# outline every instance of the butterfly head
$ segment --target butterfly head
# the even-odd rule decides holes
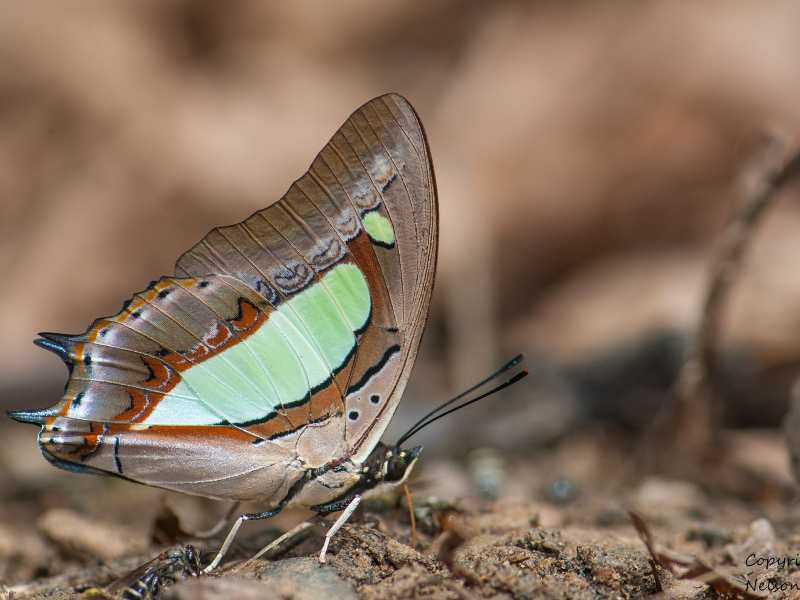
[[[422,446],[418,446],[411,449],[402,450],[398,447],[392,448],[387,448],[386,454],[382,469],[382,477],[384,482],[398,484],[405,481],[412,470]]]
[[[363,495],[367,497],[377,496],[388,490],[406,481],[416,463],[417,457],[422,447],[418,446],[410,449],[402,449],[379,443],[370,455],[364,466],[365,475],[362,481],[368,489]]]

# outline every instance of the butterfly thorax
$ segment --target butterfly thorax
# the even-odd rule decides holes
[[[321,468],[309,470],[304,478],[295,485],[295,495],[287,502],[286,506],[304,507],[323,513],[341,510],[340,506],[348,503],[357,494],[370,496],[379,494],[405,481],[412,470],[421,447],[404,450],[378,443],[363,464],[359,465],[349,459],[330,463]]]

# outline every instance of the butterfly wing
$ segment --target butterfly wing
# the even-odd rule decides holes
[[[354,461],[363,462],[379,440],[392,417],[401,398],[415,359],[426,321],[433,287],[438,249],[438,209],[434,176],[428,145],[423,129],[412,109],[403,101],[368,104],[343,127],[341,145],[330,145],[321,155],[336,166],[336,158],[342,157],[342,166],[364,163],[374,186],[362,198],[356,193],[353,199],[367,233],[358,254],[359,261],[369,265],[370,250],[375,256],[375,277],[385,281],[398,330],[396,338],[365,337],[359,346],[356,367],[346,394],[347,437],[355,451]],[[355,168],[348,173],[357,190],[361,184],[363,174]],[[382,330],[377,322],[374,329]]]
[[[40,442],[45,457],[61,468],[120,476],[144,483],[217,498],[272,502],[281,498],[305,470],[346,458],[359,462],[368,455],[389,422],[405,387],[424,327],[434,276],[438,235],[438,215],[432,166],[424,132],[412,107],[398,95],[387,95],[369,102],[353,114],[281,200],[237,225],[215,229],[177,261],[175,277],[162,279],[134,297],[118,315],[96,320],[86,333],[75,337],[44,333],[39,344],[60,354],[72,371],[63,400],[48,410],[14,413],[15,418],[43,424]]]

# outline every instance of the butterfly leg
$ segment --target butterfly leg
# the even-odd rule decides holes
[[[328,547],[331,539],[347,521],[359,505],[361,500],[361,495],[355,495],[346,507],[341,515],[326,534],[324,544],[319,556],[319,561],[324,564],[326,561],[325,559]]]
[[[209,573],[216,568],[230,547],[241,525],[244,521],[265,519],[276,515],[283,509],[283,504],[274,509],[263,513],[256,513],[244,514],[239,517],[232,528],[225,540],[222,547],[211,564],[202,571],[203,575]]]

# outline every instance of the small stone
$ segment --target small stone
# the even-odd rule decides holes
[[[385,546],[385,554],[388,561],[397,569],[421,561],[421,555],[410,547],[388,537]]]
[[[642,483],[637,492],[638,503],[647,510],[696,510],[705,505],[706,501],[705,495],[699,487],[687,481],[667,480],[657,477],[649,477]]]
[[[97,522],[86,518],[70,510],[64,509],[50,509],[38,519],[37,525],[41,533],[69,554],[86,554],[107,561],[116,560],[123,556],[145,552],[149,545],[148,536],[143,532],[137,532],[130,528],[120,525]]]
[[[621,594],[627,598],[644,596],[655,591],[656,585],[651,566],[647,557],[637,550],[626,548],[604,549],[594,545],[576,546],[576,559],[582,570],[588,574],[594,582]]]
[[[262,582],[236,578],[223,578],[217,579],[205,578],[198,580],[189,580],[178,583],[171,587],[163,596],[164,600],[228,600],[232,599],[241,600],[283,600],[286,596],[281,594],[270,586]],[[306,596],[289,596],[296,599]]]
[[[540,527],[529,531],[521,538],[514,541],[513,545],[529,550],[557,556],[563,552],[564,546],[560,531],[556,529],[544,527]]]
[[[776,556],[775,546],[776,536],[774,529],[770,521],[765,518],[760,518],[750,523],[750,536],[741,544],[730,544],[725,547],[733,562],[741,567],[749,568],[756,573],[763,573],[768,570],[766,561]],[[748,557],[752,557],[750,563],[748,567]],[[778,568],[773,565],[771,571]],[[754,567],[754,561],[758,561]]]
[[[677,580],[674,585],[664,590],[663,594],[665,599],[672,600],[701,600],[708,597],[708,587],[705,583],[688,580]]]
[[[329,600],[357,600],[357,596],[353,586],[338,577],[336,569],[330,566],[320,564],[316,557],[306,557],[302,558],[291,558],[269,564],[263,568],[259,575],[259,579],[264,583],[268,583],[270,588],[280,590],[284,596],[291,594],[292,600],[315,600],[322,598]]]

